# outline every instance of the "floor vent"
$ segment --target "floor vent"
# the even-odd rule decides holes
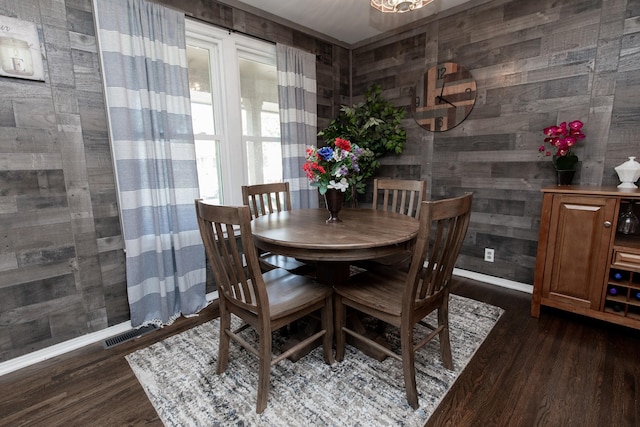
[[[108,338],[103,341],[103,348],[106,349],[113,347],[117,345],[141,336],[160,328],[156,325],[148,325],[137,329],[133,329],[122,333],[118,335]]]

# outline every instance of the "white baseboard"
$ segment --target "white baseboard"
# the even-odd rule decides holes
[[[0,363],[0,376],[43,361],[83,347],[132,329],[131,321],[127,321],[99,331],[81,336],[64,342],[11,359],[5,362]]]
[[[209,303],[217,299],[218,299],[218,292],[216,289],[216,291],[206,294],[206,299],[207,303]]]
[[[100,341],[127,331],[131,330],[132,326],[130,320],[99,331],[88,334],[21,356],[0,363],[0,376],[63,354]],[[208,303],[218,298],[217,290],[206,295],[207,304]]]
[[[453,269],[453,275],[459,276],[502,287],[532,294],[533,286],[529,284],[514,281],[471,271],[455,268]]]

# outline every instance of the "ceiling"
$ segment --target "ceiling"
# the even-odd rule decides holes
[[[219,0],[221,2],[246,11],[272,15],[279,18],[274,20],[295,28],[303,27],[325,36],[331,41],[338,41],[345,45],[350,46],[395,29],[403,27],[421,19],[428,17],[470,1],[471,0],[436,0],[421,9],[401,14],[383,13],[371,8],[369,0]]]

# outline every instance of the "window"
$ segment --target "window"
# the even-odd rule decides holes
[[[241,186],[282,181],[282,159],[280,141],[280,126],[275,55],[276,50],[274,45],[212,27],[195,21],[187,20],[187,53],[194,136],[201,197],[212,198],[216,203],[241,204]]]

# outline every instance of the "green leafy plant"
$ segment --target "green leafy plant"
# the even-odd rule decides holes
[[[342,106],[338,117],[330,121],[326,129],[320,131],[318,135],[328,143],[332,142],[337,138],[343,138],[367,151],[357,160],[361,171],[356,174],[351,174],[348,178],[350,190],[347,194],[347,199],[355,202],[358,194],[363,194],[365,191],[366,179],[374,175],[375,171],[380,167],[379,158],[386,154],[398,154],[402,153],[406,139],[406,132],[401,126],[401,122],[406,113],[403,107],[397,107],[392,103],[382,97],[380,85],[373,85],[367,90],[363,101],[352,106]]]

